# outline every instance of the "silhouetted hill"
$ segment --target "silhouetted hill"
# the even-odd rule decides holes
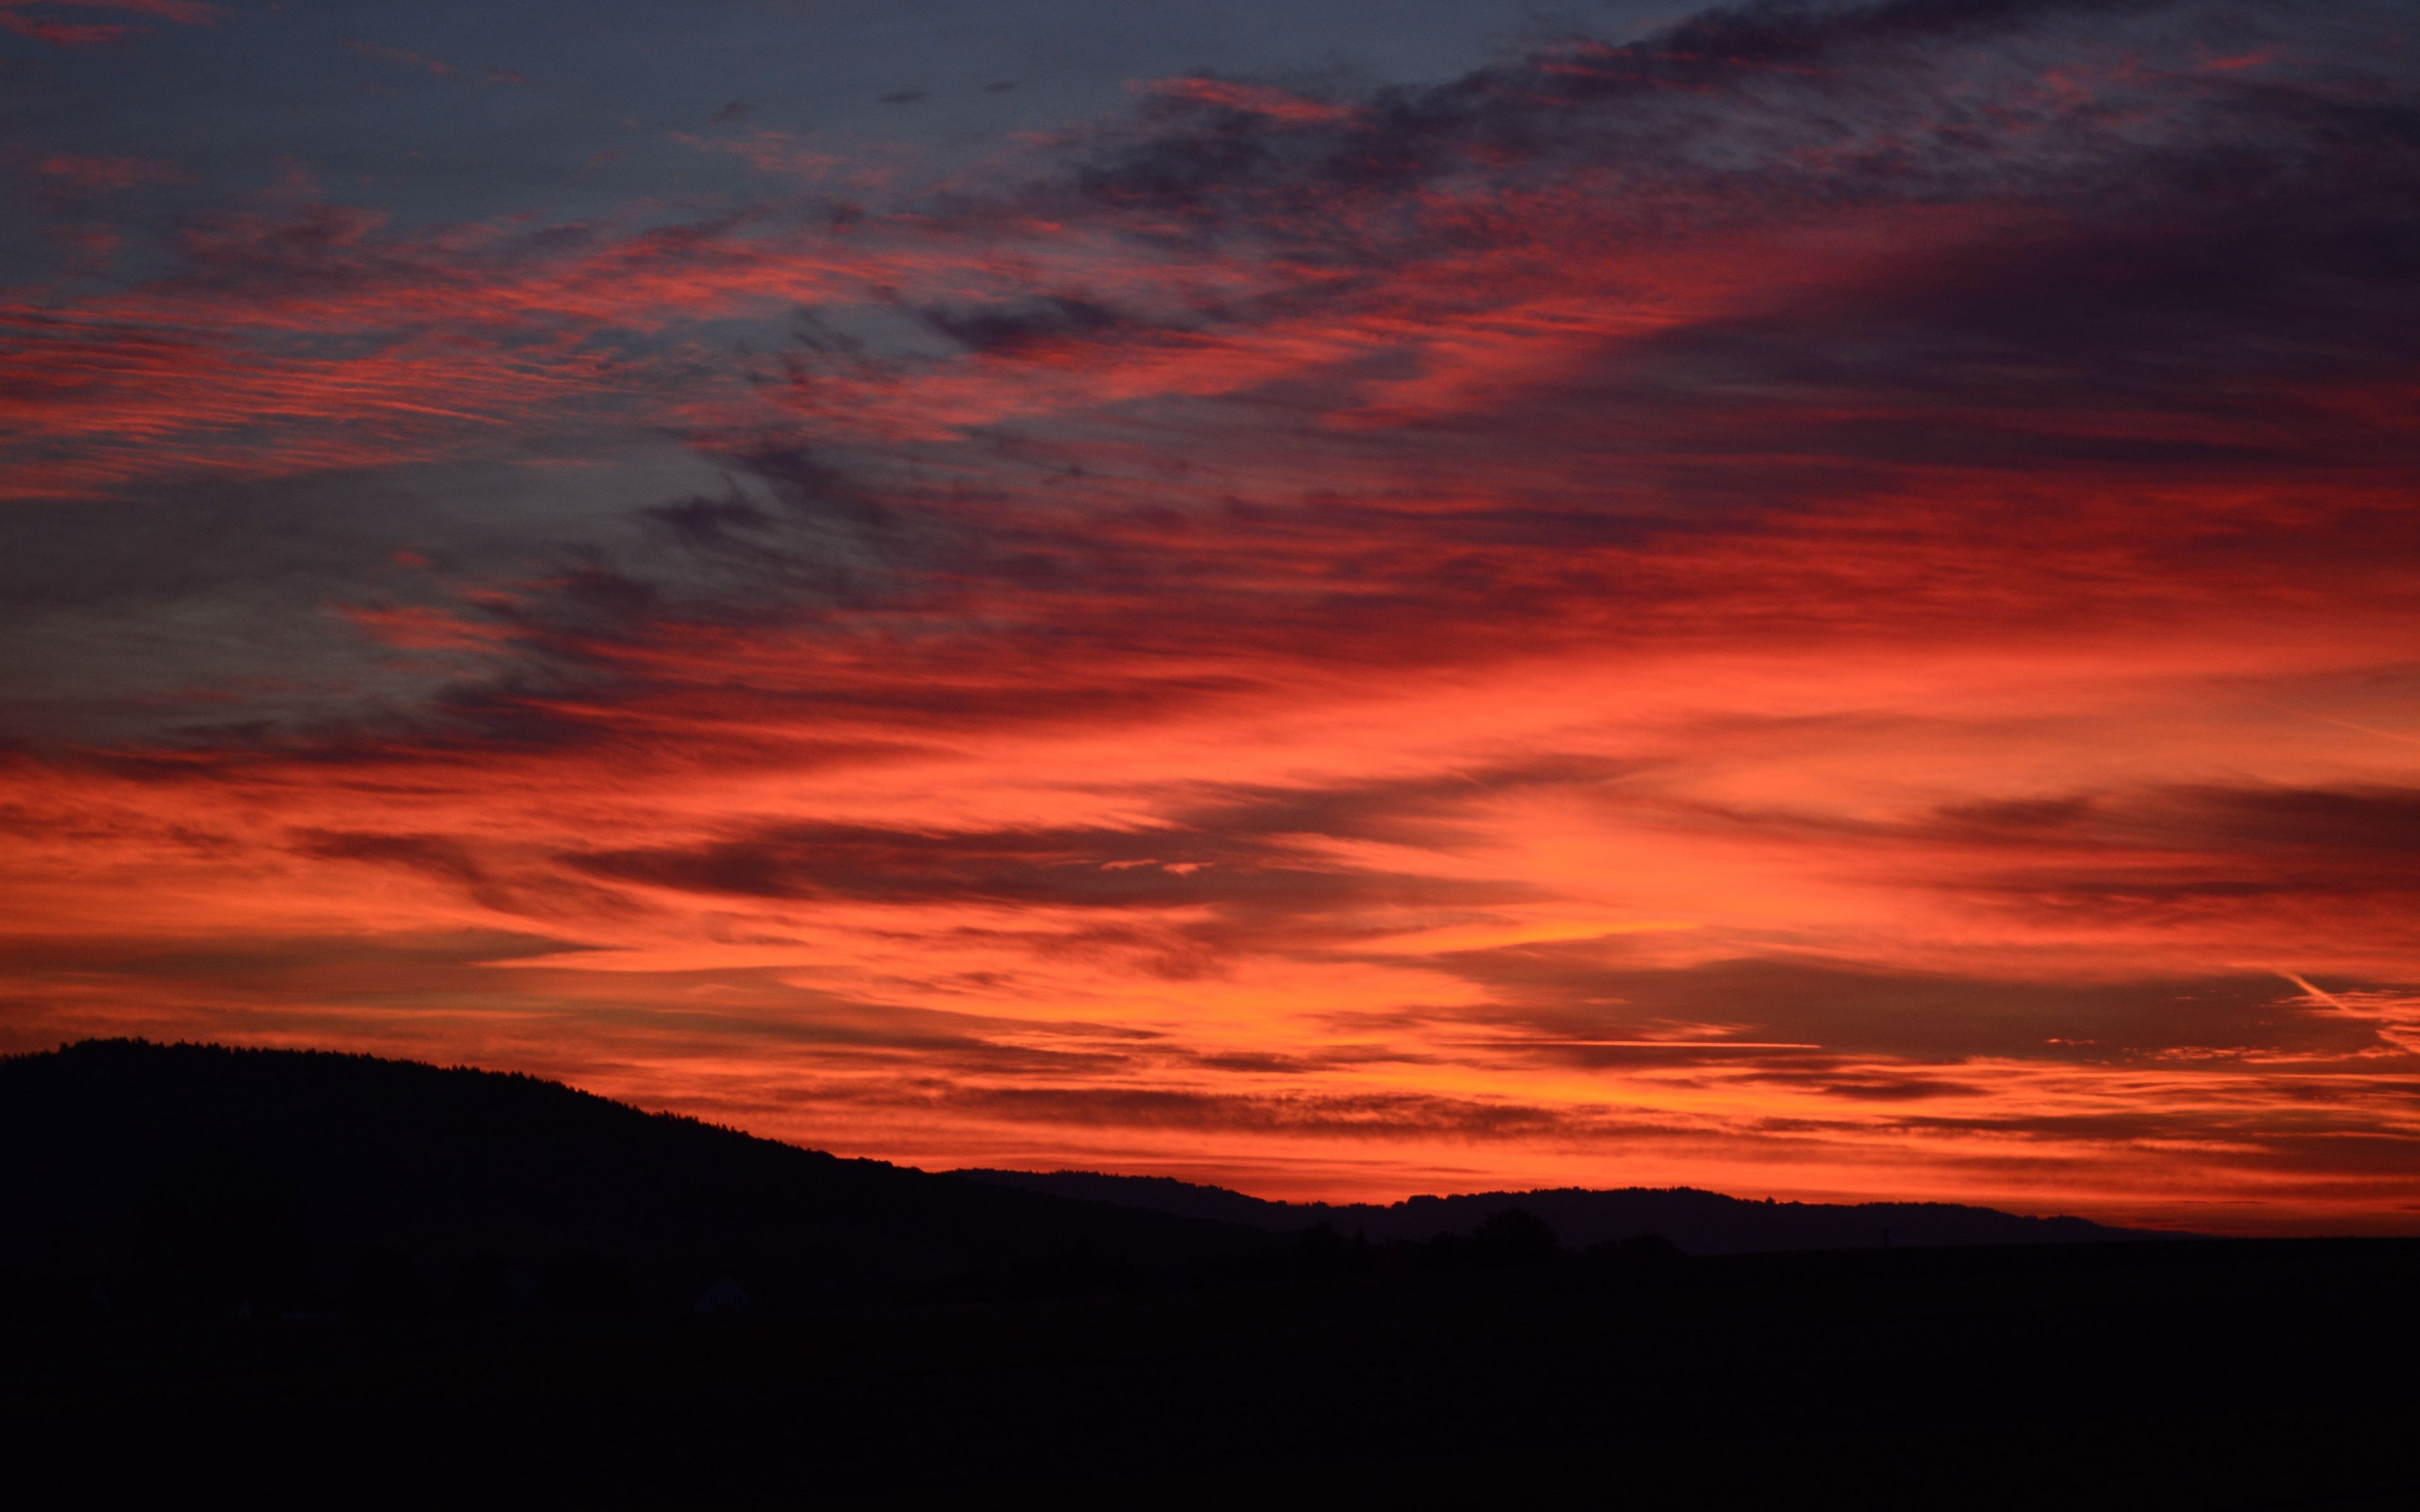
[[[789,1303],[906,1292],[950,1283],[1035,1290],[1178,1271],[1265,1243],[1255,1230],[831,1156],[619,1103],[535,1078],[344,1055],[114,1041],[0,1060],[0,1263],[23,1272],[87,1276],[107,1288],[178,1291],[189,1304],[256,1301],[261,1307],[329,1306],[369,1287],[380,1305],[401,1308],[468,1287],[489,1306],[509,1306],[543,1290],[577,1311],[686,1304],[725,1279],[753,1301]]]
[[[1882,1247],[1955,1245],[2061,1243],[2174,1238],[2178,1236],[2108,1227],[2073,1217],[2028,1217],[1984,1208],[1937,1203],[1815,1204],[1746,1200],[1693,1189],[1560,1189],[1414,1197],[1389,1205],[1277,1202],[1171,1179],[1066,1171],[1041,1173],[969,1168],[951,1174],[1017,1189],[1283,1232],[1325,1223],[1343,1233],[1364,1232],[1372,1242],[1428,1240],[1440,1233],[1466,1233],[1497,1213],[1517,1207],[1546,1220],[1568,1247],[1580,1248],[1650,1233],[1662,1235],[1691,1255],[1715,1255]]]
[[[1962,1242],[1997,1229],[2033,1240],[2125,1232],[1929,1205],[1807,1208],[1680,1192],[1500,1194],[1364,1208],[1263,1203],[1220,1189],[1064,1173],[970,1180],[823,1155],[618,1104],[544,1081],[353,1057],[113,1041],[0,1063],[0,1436],[18,1503],[67,1506],[175,1496],[415,1507],[483,1493],[608,1505],[929,1504],[942,1500],[1159,1506],[1255,1504],[2020,1506],[2413,1506],[2412,1373],[2420,1240],[1993,1244]],[[702,1326],[686,1304],[741,1289],[768,1303],[889,1296],[893,1304],[818,1310],[753,1306],[746,1322]],[[1559,1252],[1546,1222],[1578,1249],[1652,1226],[1705,1248],[1794,1245],[1792,1252],[1680,1257],[1652,1242]],[[1887,1252],[1861,1230],[1883,1215],[1921,1220]],[[1005,1183],[1127,1198],[1125,1208]]]

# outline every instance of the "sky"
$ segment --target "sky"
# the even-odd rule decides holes
[[[1696,1185],[1759,1198],[1951,1200],[2220,1232],[2420,1231],[2420,19],[2403,3],[1358,4],[706,0],[675,5],[0,0],[0,1051],[109,1035],[335,1048],[527,1072],[777,1137],[908,1164],[1162,1173],[1295,1199],[1553,1186]]]

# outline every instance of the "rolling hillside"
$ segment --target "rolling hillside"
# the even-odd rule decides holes
[[[1170,1180],[1066,1171],[1044,1174],[971,1168],[952,1174],[1010,1187],[1282,1232],[1325,1223],[1346,1234],[1364,1232],[1372,1242],[1428,1240],[1439,1234],[1466,1232],[1494,1214],[1516,1206],[1546,1219],[1567,1246],[1581,1248],[1646,1233],[1660,1234],[1691,1255],[1716,1255],[1882,1247],[2086,1242],[2180,1237],[2101,1225],[2079,1218],[2022,1216],[1986,1208],[1939,1203],[1818,1204],[1747,1200],[1688,1188],[1595,1190],[1575,1188],[1413,1197],[1389,1205],[1268,1202],[1221,1188]]]
[[[371,1255],[402,1283],[441,1290],[475,1257],[503,1269],[524,1294],[551,1278],[597,1301],[676,1303],[729,1280],[752,1300],[785,1304],[897,1294],[954,1284],[1047,1286],[1050,1269],[1167,1274],[1266,1242],[1254,1229],[845,1159],[623,1104],[535,1078],[344,1055],[91,1041],[0,1062],[0,1256],[20,1271],[89,1275],[119,1289],[147,1284],[214,1293],[258,1292],[261,1305],[309,1307],[341,1299]]]

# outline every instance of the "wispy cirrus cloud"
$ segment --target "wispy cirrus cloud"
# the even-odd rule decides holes
[[[219,7],[194,0],[16,0],[0,8],[0,30],[60,47],[91,47],[121,42],[150,30],[143,22],[124,19],[102,21],[76,19],[95,12],[173,22],[187,25],[208,24],[219,14]]]
[[[348,49],[361,54],[414,70],[440,76],[452,75],[456,70],[452,64],[405,49],[349,39],[345,44]]]

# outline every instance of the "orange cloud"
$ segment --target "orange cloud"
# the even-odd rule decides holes
[[[246,722],[183,724],[240,677],[161,693],[147,734],[0,748],[0,983],[17,1045],[101,1030],[350,1046],[525,1068],[837,1149],[932,1164],[1107,1165],[1336,1197],[1450,1187],[1690,1182],[1761,1195],[1943,1196],[2212,1228],[2407,1227],[2420,1190],[2413,1103],[2415,617],[2409,280],[2375,255],[2410,218],[2412,158],[2322,151],[2377,100],[2320,70],[2258,93],[2215,85],[2192,56],[1978,62],[1887,8],[1792,19],[1720,11],[1635,44],[1559,47],[1434,87],[1326,101],[1225,80],[1169,81],[998,185],[865,208],[806,194],[703,211],[413,225],[294,193],[178,225],[163,273],[116,291],[12,290],[0,373],[11,490],[28,510],[85,511],[439,462],[587,462],[600,482],[537,565],[485,544],[520,486],[414,513],[357,555],[385,576],[318,592],[312,646],[277,653],[334,687]],[[669,434],[708,464],[627,504],[612,446]],[[259,598],[184,632],[244,663]],[[793,142],[763,133],[690,145],[791,170]],[[108,581],[45,611],[115,625]]]

